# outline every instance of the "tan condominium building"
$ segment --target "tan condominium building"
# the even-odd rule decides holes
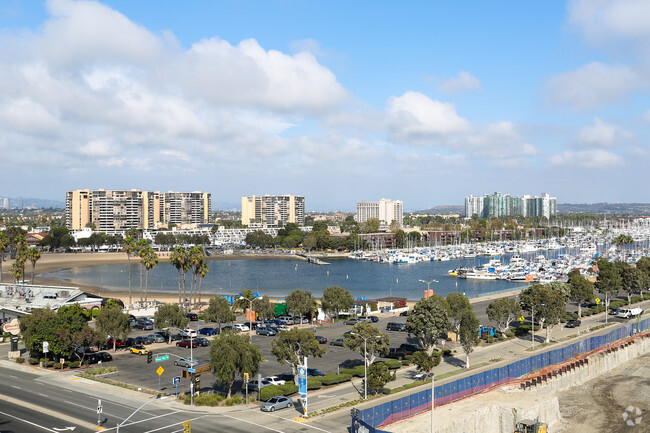
[[[403,202],[399,200],[392,200],[383,198],[377,202],[371,202],[363,201],[357,203],[356,221],[360,223],[364,223],[371,218],[377,218],[381,223],[390,224],[394,221],[398,223],[401,227],[403,222]]]
[[[273,227],[282,226],[288,223],[296,223],[300,226],[304,226],[305,210],[305,201],[303,196],[285,195],[274,196],[268,195],[262,196],[254,196],[242,197],[242,205],[241,220],[243,225],[249,225],[256,223],[266,227]]]
[[[210,218],[211,202],[211,194],[202,192],[167,192],[163,193],[135,189],[129,190],[108,190],[102,189],[94,190],[85,189],[66,192],[66,225],[69,230],[79,230],[93,225],[97,231],[106,232],[122,231],[133,228],[138,229],[154,229],[161,226],[208,223]]]

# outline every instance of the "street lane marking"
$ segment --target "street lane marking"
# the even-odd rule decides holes
[[[80,427],[86,428],[95,429],[96,425],[59,412],[54,411],[32,403],[5,395],[0,395],[0,399],[33,411],[39,413],[45,414],[56,419],[70,423],[75,424]],[[45,428],[48,431],[53,432],[55,431]]]
[[[270,412],[266,414],[268,415],[280,419],[287,421],[290,421],[294,423],[299,424],[304,427],[308,427],[314,429],[324,432],[328,433],[332,433],[330,431],[319,428],[312,425],[308,424],[309,420],[301,421],[296,421],[293,419],[285,418]]]
[[[1,414],[8,417],[13,418],[24,423],[41,428],[42,429],[53,433],[57,433],[56,431],[43,426],[32,422],[21,418],[11,414],[3,412],[0,412],[0,414]]]
[[[183,421],[180,422],[171,424],[170,425],[158,428],[144,432],[142,433],[151,433],[166,429],[169,427],[177,425],[181,425],[185,422]],[[205,415],[200,416],[193,418],[189,418],[188,420],[192,421],[210,416],[215,416],[212,414],[207,414]],[[181,431],[183,430],[179,430],[179,432]]]
[[[254,422],[239,418],[231,416],[224,414],[220,414],[221,416],[233,419],[239,421],[247,423],[273,431],[279,433],[285,433],[285,432],[268,427],[261,424],[254,423]]]
[[[17,389],[22,389],[19,387],[14,385],[10,385],[14,388]]]

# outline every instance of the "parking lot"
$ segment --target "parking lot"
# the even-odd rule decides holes
[[[174,361],[182,357],[189,357],[190,353],[199,360],[199,366],[209,365],[209,346],[205,347],[188,348],[176,347],[176,341],[170,343],[154,343],[146,346],[153,354],[153,363],[147,363],[147,356],[132,354],[128,350],[120,349],[116,352],[110,351],[114,360],[104,364],[118,366],[118,372],[111,374],[110,378],[148,389],[159,390],[173,394],[177,388],[172,383],[174,376],[181,376],[184,368],[174,365]],[[329,345],[331,341],[343,337],[344,332],[349,331],[353,326],[342,324],[316,326],[316,334],[326,337],[328,341],[324,345],[328,351],[320,358],[308,358],[309,367],[318,369],[325,373],[335,373],[340,369],[348,368],[362,364],[362,355],[347,348]],[[252,330],[250,333],[252,341],[260,347],[263,359],[259,372],[262,377],[290,372],[289,364],[279,364],[271,352],[271,342],[277,337],[257,335]],[[391,322],[406,322],[406,317],[380,314],[378,322],[373,323],[380,331],[389,335],[391,348],[406,342],[416,343],[416,339],[408,339],[406,332],[386,331],[386,323]],[[210,374],[206,374],[201,377],[201,390],[213,388],[216,379]],[[217,328],[217,324],[200,321],[193,321],[187,327],[198,329],[208,326]],[[178,392],[189,392],[189,378],[182,378],[178,388]],[[152,334],[156,331],[134,329],[129,337],[136,337]],[[155,363],[155,358],[168,354],[169,359]],[[313,326],[306,325],[295,325],[312,331]],[[160,376],[156,373],[160,366],[164,370]],[[214,337],[201,336],[211,341]],[[241,317],[238,323],[246,323]],[[239,380],[234,387],[241,386]]]

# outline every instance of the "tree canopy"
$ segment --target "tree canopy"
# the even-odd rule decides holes
[[[238,374],[242,378],[244,373],[248,373],[252,376],[257,373],[262,357],[259,347],[251,342],[247,336],[230,332],[225,332],[215,337],[210,347],[210,363],[211,371],[217,379],[218,384],[227,389],[228,399],[232,391],[232,386]]]
[[[466,368],[470,367],[469,354],[473,351],[474,347],[478,345],[479,341],[479,321],[471,309],[466,309],[462,311],[459,323],[458,334],[458,339],[466,355]]]
[[[557,324],[564,313],[566,308],[566,300],[563,294],[559,290],[554,290],[546,285],[537,284],[524,289],[520,294],[520,298],[523,310],[533,313],[538,319],[541,324],[546,324],[546,342],[550,342],[550,334],[553,327]]]
[[[379,354],[388,352],[390,345],[390,339],[388,335],[379,331],[377,327],[367,322],[360,322],[352,326],[351,333],[347,335],[344,342],[344,346],[354,351],[358,351],[364,358],[364,362],[366,366],[370,366]]]
[[[227,300],[220,296],[215,296],[210,298],[208,306],[204,313],[204,317],[206,321],[215,322],[219,324],[219,330],[222,323],[228,323],[234,321],[236,317]]]
[[[296,315],[311,317],[317,305],[315,300],[312,296],[312,294],[310,290],[295,289],[285,298],[288,311]]]
[[[500,332],[504,333],[508,331],[510,322],[511,322],[521,315],[521,305],[513,298],[500,298],[491,302],[486,309],[486,313],[489,320],[497,323],[497,327]]]
[[[408,333],[416,337],[421,345],[430,356],[432,353],[436,343],[440,336],[450,331],[451,325],[449,318],[449,307],[445,299],[438,295],[433,295],[432,297],[424,298],[418,301],[408,316],[406,324]]]
[[[96,323],[97,329],[103,333],[113,337],[113,350],[116,350],[116,344],[118,339],[125,340],[128,336],[131,329],[130,322],[130,318],[128,314],[124,313],[122,308],[118,303],[111,299],[100,311],[96,319]]]
[[[177,303],[165,303],[167,304],[160,305],[154,315],[154,324],[157,329],[170,328],[184,329],[187,326],[189,319],[185,317],[185,312]],[[171,337],[172,333],[169,333],[169,341],[171,344]]]
[[[320,357],[326,352],[326,348],[320,346],[313,332],[295,327],[291,329],[292,330],[280,332],[272,342],[272,353],[276,358],[278,362],[289,364],[297,381],[298,365],[302,364],[305,357]]]
[[[324,291],[321,301],[322,308],[328,315],[334,313],[337,319],[340,311],[346,311],[351,309],[354,304],[354,299],[348,290],[338,286],[329,286]]]

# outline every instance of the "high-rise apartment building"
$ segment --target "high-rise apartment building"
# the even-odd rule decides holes
[[[241,220],[243,225],[249,225],[252,223],[259,223],[263,226],[268,227],[274,227],[291,223],[295,223],[300,226],[304,226],[305,216],[305,200],[303,196],[285,195],[274,196],[268,195],[262,196],[252,196],[242,197],[242,203]]]
[[[195,192],[168,192],[164,193],[138,190],[107,190],[103,189],[93,190],[86,189],[66,192],[66,226],[71,230],[80,230],[93,224],[96,230],[103,232],[118,232],[133,228],[138,229],[153,229],[161,225],[176,224],[197,224],[209,222],[209,213],[211,209],[211,193]]]
[[[497,218],[517,215],[527,217],[540,216],[544,216],[549,219],[553,216],[557,215],[557,199],[544,192],[541,196],[532,196],[526,195],[519,197],[497,192],[493,194],[487,194],[483,196],[471,196],[465,197],[465,212],[467,217],[471,217],[477,215],[482,218]]]
[[[377,202],[371,202],[363,201],[357,203],[357,210],[355,218],[357,222],[362,223],[366,222],[370,218],[377,218],[381,223],[390,224],[394,221],[398,223],[401,227],[403,222],[403,202],[399,200],[392,200],[383,198]]]

